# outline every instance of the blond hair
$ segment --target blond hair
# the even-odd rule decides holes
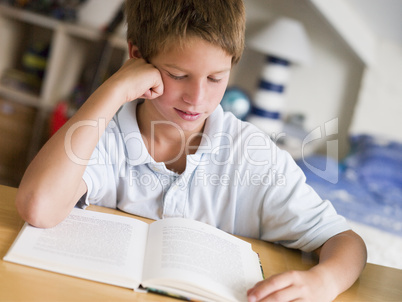
[[[139,51],[144,58],[148,60],[163,51],[174,42],[178,45],[183,45],[184,40],[188,37],[199,37],[212,44],[220,47],[230,55],[232,56],[232,63],[235,64],[240,60],[244,47],[245,19],[245,8],[242,0],[126,0],[127,40],[138,47]]]

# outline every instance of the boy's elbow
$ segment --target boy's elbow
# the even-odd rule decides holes
[[[18,192],[16,199],[16,208],[18,213],[22,219],[31,225],[40,228],[49,228],[54,226],[58,224],[63,219],[58,219],[57,215],[53,215],[50,212],[49,206],[47,206],[46,197],[40,197],[34,194],[30,194],[26,195]]]

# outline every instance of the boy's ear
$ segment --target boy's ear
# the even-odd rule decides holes
[[[132,44],[132,42],[128,42],[129,57],[132,58],[142,58],[141,54],[137,46]]]

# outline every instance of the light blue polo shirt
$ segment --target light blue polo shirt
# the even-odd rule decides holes
[[[220,105],[207,120],[200,145],[195,154],[187,155],[186,170],[180,175],[167,169],[164,163],[155,162],[151,155],[154,151],[151,142],[147,142],[148,150],[139,130],[136,118],[137,100],[123,106],[109,124],[93,154],[83,177],[88,187],[85,204],[94,204],[112,208],[118,208],[126,212],[153,219],[160,219],[168,217],[183,217],[205,222],[230,233],[280,243],[288,247],[309,251],[316,249],[332,236],[349,229],[344,218],[338,215],[329,201],[323,200],[305,182],[305,176],[287,152],[278,149],[268,136],[251,124],[238,120],[232,113],[223,112]]]

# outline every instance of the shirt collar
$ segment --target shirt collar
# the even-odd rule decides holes
[[[117,121],[127,153],[126,155],[131,165],[137,165],[155,162],[153,158],[150,155],[146,147],[141,134],[136,116],[136,111],[138,103],[143,100],[136,100],[126,104],[120,109],[115,118]]]
[[[224,113],[220,104],[214,111],[207,119],[205,125],[201,142],[196,154],[209,153],[217,153],[219,150],[219,148],[223,131],[223,118]]]

